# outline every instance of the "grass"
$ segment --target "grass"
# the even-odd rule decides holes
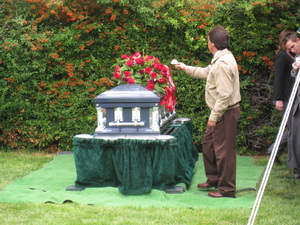
[[[0,224],[16,224],[20,225],[25,224],[39,225],[46,224],[73,224],[71,225],[82,224],[202,224],[246,224],[251,213],[251,209],[240,208],[220,210],[210,209],[202,209],[150,208],[128,207],[109,207],[78,205],[73,203],[69,203],[60,205],[52,204],[38,204],[20,203],[16,204],[8,203],[0,203]],[[286,224],[293,225],[299,224],[300,211],[298,210],[300,198],[300,180],[291,179],[293,175],[291,169],[287,169],[285,165],[274,165],[256,219],[255,224],[280,225]],[[53,159],[55,155],[42,153],[12,152],[8,152],[0,151],[0,191],[4,189],[8,184],[32,171],[36,170]],[[269,157],[262,156],[253,158],[256,165],[266,165]],[[282,161],[286,160],[286,156],[282,156]]]

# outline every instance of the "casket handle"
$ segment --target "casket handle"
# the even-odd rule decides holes
[[[121,122],[123,123],[117,122],[111,122],[110,121],[109,126],[115,127],[124,126],[145,126],[145,122],[139,122],[136,121],[132,122]]]

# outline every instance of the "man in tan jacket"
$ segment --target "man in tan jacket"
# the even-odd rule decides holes
[[[204,183],[198,184],[198,188],[205,189],[214,187],[218,187],[218,191],[211,191],[208,195],[212,197],[235,197],[236,185],[236,144],[237,122],[240,112],[239,103],[241,100],[238,69],[236,61],[230,50],[230,38],[228,33],[222,26],[216,26],[211,29],[208,35],[208,47],[210,51],[214,56],[210,65],[204,68],[198,67],[188,66],[182,63],[175,64],[175,67],[185,72],[192,77],[206,80],[205,97],[206,102],[211,111],[208,120],[202,148],[205,170],[207,181]]]

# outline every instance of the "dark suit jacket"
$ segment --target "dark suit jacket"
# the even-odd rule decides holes
[[[292,57],[290,56],[285,52],[281,50],[280,50],[276,56],[275,61],[275,68],[274,89],[274,101],[280,100],[284,101],[288,101],[295,81],[295,78],[291,76],[292,65],[294,61]]]

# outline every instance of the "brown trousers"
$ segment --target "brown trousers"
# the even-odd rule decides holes
[[[203,140],[203,157],[206,175],[207,179],[207,183],[213,185],[217,185],[221,194],[235,192],[236,188],[236,145],[237,123],[240,113],[240,106],[230,109],[225,112],[220,120],[215,127],[207,127]]]

